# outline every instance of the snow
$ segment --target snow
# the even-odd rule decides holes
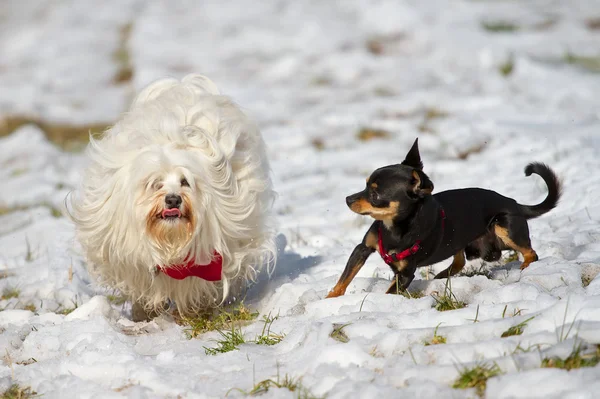
[[[9,0],[0,11],[0,116],[21,114],[52,122],[93,124],[114,121],[137,90],[158,77],[196,72],[206,74],[258,121],[268,145],[276,190],[281,252],[275,275],[270,281],[263,275],[246,300],[263,315],[279,315],[270,330],[286,336],[277,346],[243,345],[236,351],[209,357],[203,347],[215,347],[216,331],[189,340],[183,328],[167,318],[136,324],[128,320],[128,306],[114,306],[88,276],[69,220],[58,215],[85,162],[84,154],[62,151],[46,140],[37,126],[24,126],[0,141],[0,208],[19,209],[0,215],[0,290],[18,289],[18,297],[0,300],[0,393],[14,380],[49,398],[223,398],[231,388],[250,390],[256,382],[285,375],[300,378],[313,394],[336,398],[360,397],[473,398],[476,391],[450,388],[461,369],[495,361],[504,374],[488,379],[487,398],[592,398],[600,388],[600,367],[566,370],[539,368],[543,357],[567,356],[578,346],[600,344],[600,176],[600,75],[578,65],[560,62],[564,55],[599,56],[600,33],[585,27],[586,18],[598,17],[599,1],[546,2],[406,1],[287,2],[153,1],[132,0],[40,2],[33,0]],[[377,167],[401,161],[416,136],[435,191],[468,186],[488,187],[528,205],[540,201],[547,191],[540,177],[524,177],[523,168],[530,161],[548,162],[564,182],[564,196],[556,210],[530,222],[531,239],[540,259],[521,273],[518,261],[490,266],[490,276],[453,277],[452,291],[467,307],[439,313],[430,294],[444,291],[445,280],[426,280],[420,269],[410,291],[423,291],[423,298],[384,295],[392,272],[376,255],[370,258],[342,298],[323,299],[341,273],[349,255],[370,223],[346,209],[344,197],[361,189],[368,174]],[[134,71],[133,81],[118,86],[110,82],[118,69],[114,54],[122,44],[122,30],[130,24],[131,33],[126,44]],[[361,126],[389,130],[390,138],[360,142],[355,137]],[[513,21],[520,29],[515,32],[488,32],[481,22]],[[260,334],[264,323],[259,319],[242,329],[248,341]],[[505,330],[532,317],[522,335],[500,338]],[[350,342],[342,343],[329,337],[334,327],[342,325]],[[505,78],[497,69],[512,56],[514,71]],[[264,398],[295,397],[284,389],[270,389]],[[459,160],[458,153],[483,144],[482,151]],[[436,330],[448,343],[425,346]],[[447,116],[426,120],[427,110],[443,111]],[[479,270],[481,261],[472,261],[467,270]],[[322,140],[322,151],[313,146],[314,139]],[[241,392],[231,391],[228,397],[242,397]],[[440,272],[449,261],[433,266]]]

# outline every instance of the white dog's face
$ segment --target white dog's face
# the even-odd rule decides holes
[[[150,200],[152,205],[146,216],[147,233],[158,242],[163,242],[163,241],[182,244],[181,240],[186,241],[190,238],[194,228],[194,220],[193,207],[191,199],[193,192],[183,170],[174,170],[161,176],[157,176],[146,182],[146,191],[150,196]]]
[[[186,257],[189,246],[197,227],[199,200],[197,182],[190,170],[182,166],[163,166],[156,170],[146,170],[146,173],[141,174],[137,183],[137,218],[156,247],[161,253],[164,259]]]

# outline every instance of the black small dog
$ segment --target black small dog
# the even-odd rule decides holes
[[[353,250],[342,275],[327,297],[336,297],[344,294],[347,287],[371,254],[377,250],[394,272],[396,277],[386,293],[393,293],[408,288],[414,277],[417,267],[427,266],[454,256],[452,264],[434,278],[445,278],[457,274],[465,265],[465,252],[468,259],[481,257],[488,261],[500,259],[501,250],[514,249],[523,255],[522,270],[539,258],[531,246],[527,220],[540,216],[556,206],[561,195],[561,188],[557,176],[549,167],[541,163],[530,163],[525,169],[525,175],[539,174],[548,186],[548,197],[538,205],[530,206],[519,204],[514,200],[490,190],[471,188],[445,191],[431,196],[434,186],[424,171],[419,152],[417,139],[401,164],[386,166],[375,170],[368,179],[364,190],[346,198],[347,205],[356,213],[373,217],[376,221],[371,225],[362,242]]]

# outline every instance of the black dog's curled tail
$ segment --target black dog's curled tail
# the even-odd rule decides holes
[[[530,206],[526,205],[519,205],[524,216],[528,219],[539,217],[553,209],[557,204],[561,196],[562,192],[560,181],[552,169],[545,164],[535,162],[527,165],[524,171],[526,176],[530,176],[532,174],[538,174],[544,181],[548,188],[548,196],[539,204]]]

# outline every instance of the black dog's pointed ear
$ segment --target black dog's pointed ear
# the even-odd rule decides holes
[[[421,160],[418,145],[418,138],[416,138],[411,148],[407,154],[404,161],[400,164],[405,165],[421,170],[423,169],[423,164]]]
[[[412,190],[413,194],[421,198],[427,195],[431,195],[434,188],[433,182],[431,181],[425,173],[420,170],[415,169],[412,172],[413,181],[412,179]]]

